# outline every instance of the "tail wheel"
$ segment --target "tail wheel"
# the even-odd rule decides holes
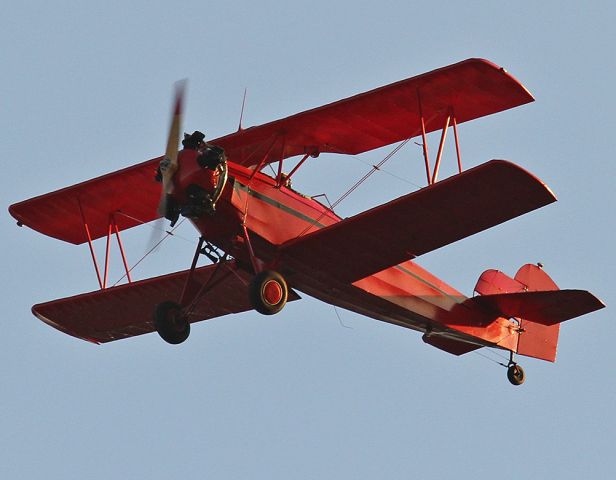
[[[250,286],[250,300],[254,308],[259,312],[265,315],[272,315],[281,311],[287,302],[288,294],[288,288],[286,282],[282,276],[274,271],[263,271],[255,276]]]
[[[154,312],[154,323],[157,331],[163,340],[171,344],[179,344],[185,341],[188,337],[190,333],[190,323],[187,318],[183,313],[180,305],[171,301],[167,301],[156,305]]]
[[[514,364],[510,364],[507,370],[507,377],[511,384],[516,385],[520,385],[524,383],[525,379],[525,375],[524,371],[520,365]]]

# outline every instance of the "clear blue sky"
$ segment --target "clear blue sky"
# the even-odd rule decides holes
[[[2,260],[0,278],[4,304],[0,342],[0,478],[78,478],[363,479],[612,478],[616,472],[613,445],[615,422],[614,276],[614,145],[616,7],[610,2],[444,2],[373,1],[247,2],[188,2],[9,2],[0,18],[2,205]],[[418,333],[340,311],[343,328],[332,307],[308,298],[290,305],[277,317],[249,313],[196,325],[188,343],[171,348],[154,334],[97,347],[57,332],[30,315],[32,304],[97,288],[87,247],[75,247],[17,227],[6,211],[9,204],[159,155],[164,148],[173,81],[190,78],[185,129],[204,129],[213,138],[236,129],[243,91],[248,86],[245,126],[262,123],[471,57],[484,57],[505,67],[534,93],[537,102],[461,126],[463,161],[469,167],[497,157],[513,160],[543,179],[556,193],[560,202],[420,258],[419,263],[468,295],[483,269],[497,268],[512,275],[523,263],[541,261],[560,287],[591,289],[609,308],[563,325],[556,365],[523,358],[528,380],[521,388],[508,385],[504,369],[475,353],[457,358],[423,344]],[[342,215],[350,215],[423,186],[420,147],[410,144],[339,208]],[[387,149],[356,158],[323,156],[303,168],[294,185],[310,194],[325,192],[334,199],[385,155]],[[136,272],[141,278],[188,267],[196,233],[187,227]],[[142,255],[152,234],[145,226],[125,235],[131,261]],[[456,154],[449,142],[445,160],[449,174]]]

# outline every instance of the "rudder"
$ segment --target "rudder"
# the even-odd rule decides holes
[[[552,362],[556,361],[557,348],[559,336],[560,324],[548,326],[521,318],[521,324],[522,332],[519,336],[517,354],[524,355]],[[518,282],[526,286],[525,291],[553,291],[560,289],[544,270],[539,266],[531,264],[526,264],[519,269],[514,278]]]

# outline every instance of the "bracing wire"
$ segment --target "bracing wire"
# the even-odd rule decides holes
[[[474,351],[473,353],[482,357],[501,366],[508,367],[508,365],[488,356],[483,353],[478,351]],[[507,360],[509,360],[496,352],[490,351],[495,355],[496,355],[501,358]]]
[[[332,205],[332,210],[344,200],[352,193],[374,173],[380,170],[383,165],[396,154],[402,148],[410,141],[410,137],[402,142],[397,146],[376,165],[373,165],[371,170],[370,170],[360,179]]]
[[[410,137],[399,144],[376,165],[372,165],[372,169],[369,171],[361,178],[348,190],[331,205],[330,210],[332,211],[352,193],[374,173],[380,170],[383,165],[403,148],[411,139]],[[309,225],[297,235],[297,238],[301,237],[307,233],[311,229],[313,225]],[[323,212],[316,220],[315,223],[317,223],[326,215]]]
[[[333,306],[335,312],[337,317],[340,324],[343,328],[352,329],[354,328],[349,326],[348,326],[343,323],[343,322],[336,306]]]
[[[126,278],[129,272],[130,274],[133,270],[161,244],[168,238],[174,235],[175,230],[179,228],[186,219],[187,218],[183,218],[174,228],[168,231],[165,231],[165,235],[136,262],[128,271],[128,273],[125,273],[111,286],[115,286],[125,278]]]
[[[407,178],[402,177],[382,168],[379,168],[380,171],[402,182],[412,186],[418,189],[422,189],[422,186],[417,184],[413,182]],[[375,167],[371,163],[359,157],[354,157],[354,159],[368,166]]]
[[[163,233],[170,233],[166,228],[162,228],[155,223],[157,222],[151,223],[153,222],[146,222],[123,212],[116,212],[117,215],[120,215],[135,221],[143,225],[148,225],[153,231],[157,231]],[[194,240],[186,238],[186,237],[173,233],[174,238],[177,238],[186,242],[193,244]]]

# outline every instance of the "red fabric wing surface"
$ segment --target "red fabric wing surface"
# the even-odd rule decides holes
[[[418,97],[420,96],[426,131],[430,132],[442,129],[447,115],[453,111],[458,124],[528,103],[534,100],[531,94],[513,77],[500,67],[484,59],[469,59],[464,61],[285,118],[228,135],[212,142],[225,148],[229,160],[248,167],[257,164],[267,153],[269,161],[316,152],[325,153],[357,154],[420,135],[421,131]]]
[[[152,332],[154,328],[152,319],[155,305],[166,300],[178,301],[189,271],[182,271],[129,284],[36,305],[32,307],[32,311],[39,319],[63,332],[76,337],[98,343],[102,343]],[[231,264],[223,266],[215,275],[215,265],[198,268],[195,272],[194,280],[202,284],[209,281],[212,276],[210,287],[196,304],[190,319],[192,323],[225,315],[252,310],[247,287],[251,276]],[[294,292],[290,291],[288,301],[300,298]]]
[[[348,282],[353,282],[486,229],[555,201],[554,195],[540,180],[516,165],[502,160],[493,160],[479,166],[318,231],[291,241],[281,247],[282,260],[292,269],[315,270]]]
[[[480,59],[470,59],[282,119],[236,132],[209,142],[224,147],[230,161],[249,167],[257,165],[267,154],[267,163],[307,153],[326,152],[355,154],[391,144],[421,134],[418,95],[420,96],[427,133],[441,129],[448,114],[453,110],[457,122],[461,123],[531,102],[533,98],[523,86],[503,69],[488,61]],[[85,243],[87,239],[82,222],[85,217],[93,240],[105,236],[108,230],[110,214],[114,214],[120,231],[155,219],[161,186],[152,179],[161,157],[119,171],[13,205],[8,210],[18,221],[44,234],[75,244]]]
[[[116,223],[120,231],[154,220],[159,217],[157,209],[161,194],[161,184],[153,180],[160,157],[146,162],[69,187],[9,206],[9,211],[14,218],[23,224],[46,235],[75,244],[81,244],[87,241],[84,225],[84,218],[88,226],[92,239],[96,239],[107,235],[110,221],[110,215],[114,214]]]

